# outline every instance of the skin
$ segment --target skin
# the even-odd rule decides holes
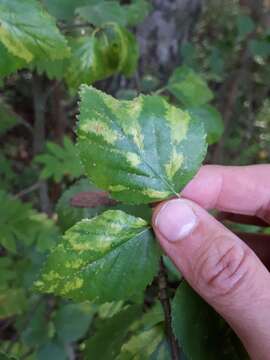
[[[270,165],[258,165],[242,167],[229,167],[210,165],[202,167],[196,176],[186,187],[181,194],[182,200],[172,200],[160,204],[155,208],[153,216],[153,226],[157,237],[162,247],[178,268],[192,287],[231,325],[240,338],[252,359],[259,360],[269,360],[270,355],[270,273],[259,257],[264,252],[263,247],[269,252],[270,245],[265,241],[264,245],[261,241],[256,255],[256,245],[251,247],[230,231],[222,224],[209,214],[207,210],[215,209],[232,213],[256,216],[270,224]],[[196,223],[190,231],[179,232],[179,224],[190,218],[189,211],[196,217]],[[177,207],[183,209],[177,213]],[[170,236],[174,236],[173,242]]]

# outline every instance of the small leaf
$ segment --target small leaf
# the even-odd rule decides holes
[[[41,172],[41,178],[45,179],[49,178],[53,178],[55,182],[60,182],[65,176],[69,176],[72,179],[80,177],[82,174],[82,169],[77,152],[76,148],[72,141],[68,137],[64,137],[63,147],[55,143],[48,141],[46,145],[48,151],[35,157],[35,162],[42,164],[43,168]]]
[[[163,338],[163,332],[161,327],[157,326],[142,332],[137,335],[134,335],[127,343],[122,346],[120,355],[115,360],[149,360],[156,350]]]
[[[51,59],[60,59],[69,55],[69,51],[66,40],[61,34],[56,26],[55,21],[48,13],[46,13],[39,2],[34,0],[0,0],[0,21],[1,25],[0,30],[0,39],[7,48],[12,54],[29,62],[35,58],[43,58],[45,56]]]
[[[238,35],[240,39],[242,39],[255,30],[256,26],[254,22],[251,17],[246,15],[240,14],[241,15],[237,16],[237,25]]]
[[[199,360],[214,360],[218,359],[223,360],[248,360],[249,358],[246,353],[237,337],[225,322],[204,300],[199,297],[185,281],[179,287],[173,301],[172,312],[172,316],[174,331],[183,350],[188,359]]]
[[[136,69],[139,55],[138,46],[134,35],[121,26],[113,23],[108,25],[97,33],[93,32],[91,36],[85,36],[70,40],[71,53],[72,53],[66,73],[65,79],[71,90],[76,88],[83,83],[87,84],[91,84],[95,82],[106,78],[114,74],[121,73],[127,76],[131,76]]]
[[[209,145],[216,143],[220,138],[222,135],[224,130],[224,126],[221,115],[216,108],[210,105],[206,105],[196,108],[192,108],[188,109],[192,117],[196,118],[203,123],[207,134],[207,141]]]
[[[0,136],[4,134],[15,126],[19,124],[20,120],[19,117],[15,115],[15,114],[12,110],[8,105],[1,101],[0,102]]]
[[[270,56],[270,40],[268,39],[254,39],[249,42],[249,48],[251,52],[254,57],[258,56],[264,58],[266,58]]]
[[[84,352],[85,359],[96,359],[109,360],[114,359],[119,354],[121,347],[128,336],[129,329],[133,322],[137,320],[141,313],[141,309],[137,306],[130,306],[119,313],[115,315],[111,318],[104,321],[100,324],[100,328],[95,335],[90,338],[86,343],[86,348]]]
[[[177,194],[196,173],[204,157],[206,150],[205,135],[202,123],[191,117],[189,113],[181,110],[167,103],[163,98],[156,96],[141,96],[131,101],[119,101],[91,87],[83,86],[81,93],[80,115],[77,133],[78,137],[78,147],[83,165],[87,174],[97,186],[110,192],[113,198],[118,199],[126,203],[148,203],[164,199]]]
[[[50,254],[39,279],[36,283],[36,288],[41,291],[61,295],[78,301],[91,300],[101,303],[138,297],[145,288],[152,280],[157,271],[159,255],[159,251],[149,228],[144,220],[126,214],[119,210],[110,210],[90,220],[86,219],[81,221],[66,232],[62,240]]]
[[[167,87],[170,92],[179,100],[186,106],[191,107],[195,107],[203,105],[212,100],[214,95],[208,86],[206,82],[200,75],[196,73],[190,68],[186,66],[181,66],[176,69],[170,78]]]

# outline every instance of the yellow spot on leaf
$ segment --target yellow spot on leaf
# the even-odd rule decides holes
[[[160,191],[152,189],[145,189],[143,192],[143,194],[150,197],[150,198],[157,199],[162,199],[167,197],[172,194],[170,193],[172,192],[166,191]]]
[[[176,173],[180,168],[183,162],[183,157],[182,153],[177,153],[174,149],[169,163],[165,165],[165,167],[166,173],[169,179],[173,179],[173,178]]]
[[[87,133],[93,133],[102,137],[108,143],[113,144],[118,138],[118,136],[117,132],[111,129],[104,123],[100,121],[93,121],[87,120],[82,126],[82,130],[86,132]]]
[[[77,278],[71,280],[65,284],[61,290],[61,294],[68,294],[72,291],[78,289],[82,287],[84,282],[82,278],[77,277]]]
[[[137,154],[130,152],[129,151],[126,155],[127,159],[132,166],[136,167],[141,163],[141,159],[140,158]]]
[[[119,184],[120,185],[110,185],[108,189],[110,191],[115,192],[119,192],[127,190],[128,190],[130,189],[124,186]]]
[[[171,134],[173,142],[176,144],[180,143],[181,141],[185,139],[188,130],[190,118],[190,115],[186,112],[179,109],[169,104],[167,104],[167,110],[166,117],[167,121],[169,121],[171,128]]]

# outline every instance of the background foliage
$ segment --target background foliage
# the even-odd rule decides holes
[[[270,63],[270,6],[269,1],[236,0],[176,1],[140,0],[127,1],[101,0],[0,0],[0,239],[0,350],[2,358],[35,359],[152,359],[166,360],[171,358],[162,308],[157,298],[162,297],[159,276],[138,296],[120,296],[112,302],[74,302],[55,295],[38,293],[33,286],[49,252],[57,244],[61,244],[63,233],[76,223],[86,217],[92,217],[111,207],[112,203],[99,201],[94,207],[92,197],[83,208],[79,199],[74,198],[75,194],[97,190],[86,178],[77,154],[74,131],[78,109],[78,89],[82,83],[94,86],[120,99],[131,100],[140,93],[163,96],[172,104],[180,106],[205,125],[209,147],[206,163],[234,164],[269,163],[270,151]],[[164,267],[168,277],[169,298],[176,297],[173,304],[175,333],[184,350],[178,357],[185,359],[200,353],[200,359],[215,359],[216,352],[225,359],[245,359],[245,354],[224,323],[183,283],[176,290],[182,278],[165,256]],[[149,220],[152,211],[148,206],[114,205],[117,210]],[[137,285],[143,289],[154,272],[157,254],[153,253],[151,271]],[[197,320],[196,344],[192,343],[193,328],[188,327]],[[200,318],[197,313],[201,308],[204,315]],[[215,330],[218,325],[220,331],[217,339]],[[146,240],[152,246],[150,234]],[[206,337],[205,322],[209,329]],[[233,345],[233,354],[228,351]],[[216,345],[212,349],[208,342]]]

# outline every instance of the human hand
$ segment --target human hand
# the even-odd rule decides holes
[[[188,282],[231,326],[240,338],[252,359],[261,360],[270,360],[270,275],[267,269],[256,254],[256,243],[253,251],[248,245],[209,214],[205,209],[216,209],[233,213],[257,216],[270,224],[270,165],[258,165],[243,167],[227,167],[210,165],[202,167],[196,176],[186,187],[181,194],[181,199],[174,199],[158,205],[154,212],[153,219],[153,224],[156,235],[163,249],[172,260]],[[269,254],[270,244],[265,244]],[[259,252],[264,253],[260,247]]]

